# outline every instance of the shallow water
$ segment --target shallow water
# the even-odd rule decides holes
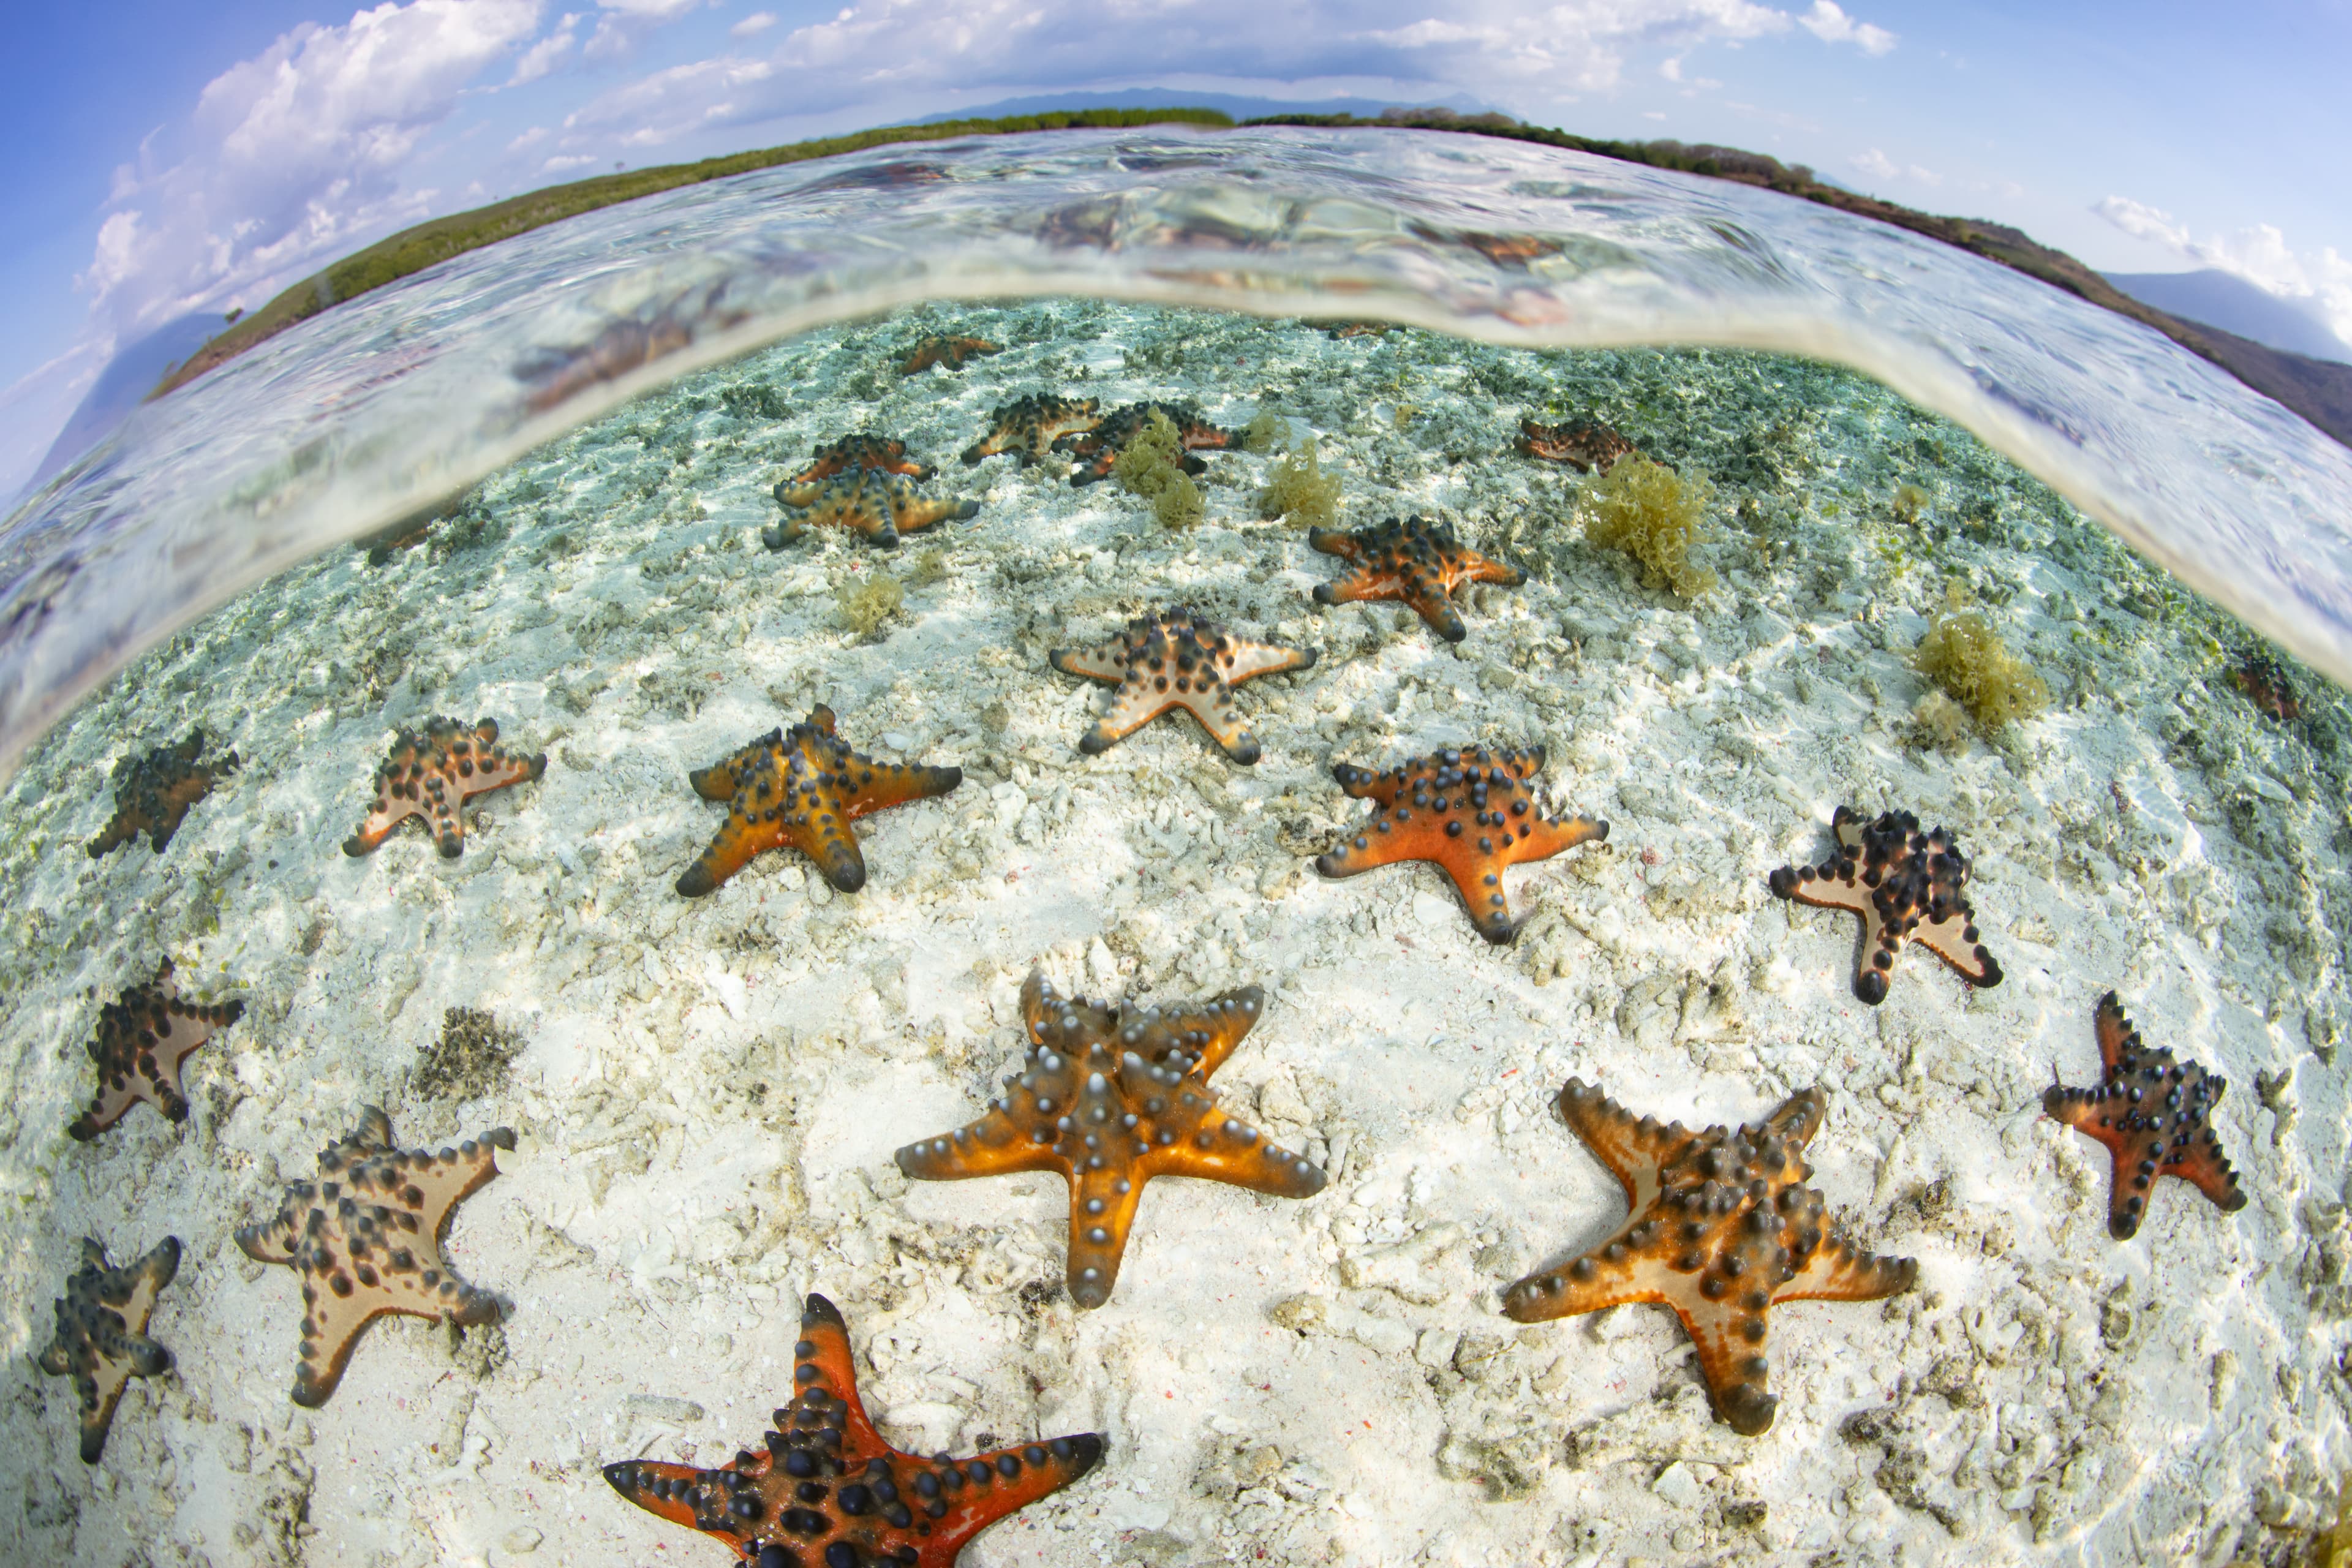
[[[29,1362],[84,1234],[125,1261],[171,1232],[187,1252],[153,1321],[178,1370],[131,1385],[98,1468],[78,1458],[70,1389],[30,1372],[0,1421],[25,1509],[0,1516],[14,1560],[84,1563],[722,1563],[726,1550],[630,1506],[599,1472],[616,1460],[726,1461],[788,1396],[803,1292],[838,1302],[884,1436],[920,1453],[1096,1430],[1109,1445],[1097,1470],[978,1537],[968,1563],[2283,1561],[2333,1509],[2346,1449],[2346,721],[2336,690],[2288,662],[2299,716],[2264,714],[2230,678],[2261,642],[1967,431],[1848,370],[1746,350],[1511,350],[1414,330],[1339,338],[1316,323],[1060,299],[925,307],[809,332],[661,388],[505,466],[404,549],[335,548],[255,586],[131,664],[31,751],[0,808],[5,1181],[19,1220],[0,1268],[0,1325]],[[1501,1315],[1503,1289],[1607,1240],[1625,1199],[1552,1107],[1571,1075],[1662,1121],[1752,1122],[1808,1085],[1824,1096],[1811,1179],[1854,1244],[1919,1263],[1912,1289],[1772,1311],[1774,1424],[1752,1438],[1715,1421],[1685,1333],[1654,1305],[1524,1325]],[[1019,988],[1034,966],[1064,991],[1179,1003],[1260,984],[1264,1015],[1213,1079],[1225,1107],[1329,1175],[1302,1200],[1171,1179],[1146,1195],[1108,1304],[1081,1311],[1063,1289],[1069,1214],[1055,1177],[910,1182],[891,1152],[977,1117],[1022,1052]],[[1341,527],[1419,514],[1528,574],[1462,593],[1459,645],[1394,604],[1318,605],[1340,565],[1258,504],[1280,451],[1204,451],[1202,522],[1171,531],[1117,481],[1074,489],[1058,463],[958,462],[1000,403],[1045,389],[1101,401],[1183,397],[1234,430],[1268,414],[1339,478]],[[499,1177],[457,1209],[447,1261],[507,1308],[488,1329],[380,1320],[322,1408],[291,1405],[298,1281],[234,1243],[373,1103],[412,1148],[513,1128]],[[1470,744],[1544,747],[1543,795],[1611,822],[1609,839],[1506,874],[1517,940],[1491,946],[1429,865],[1326,879],[1311,863],[1365,823],[1330,773]],[[959,788],[861,822],[866,883],[838,894],[795,852],[766,853],[701,900],[672,888],[722,821],[686,776],[824,702],[861,752],[964,771]],[[1853,921],[1771,898],[1768,872],[1823,858],[1838,805],[1912,811],[1958,836],[1999,986],[1970,988],[1915,945],[1875,1008],[1855,999]],[[2104,1151],[2041,1113],[2044,1088],[2097,1081],[2093,1005],[2114,987],[2145,1037],[2230,1079],[2213,1123],[2251,1200],[2233,1215],[2168,1179],[2134,1239],[2110,1237]],[[1088,757],[1076,745],[1108,693],[1047,663],[1175,601],[1318,660],[1236,691],[1264,755],[1240,766],[1177,712]],[[1601,481],[1512,449],[1518,418],[1601,419],[1712,494],[1696,555],[1717,585],[1685,600],[1589,536]],[[189,994],[245,1000],[245,1016],[189,1060],[184,1124],[142,1107],[90,1144],[69,1141],[98,1009],[170,956]],[[979,511],[880,550],[836,529],[769,550],[775,479],[855,430],[898,437]],[[369,857],[341,852],[397,728],[489,716],[545,775],[469,802],[457,859],[406,824]],[[1990,731],[1948,724],[1913,652],[1957,584],[2049,689],[2046,710]],[[243,758],[167,846],[82,855],[109,815],[108,768],[196,727]],[[934,331],[989,338],[1002,353],[902,378],[908,348]],[[452,1058],[488,1016],[518,1054]],[[885,577],[897,608],[858,619]]]

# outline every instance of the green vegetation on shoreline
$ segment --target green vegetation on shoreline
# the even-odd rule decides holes
[[[2005,225],[1924,213],[1819,182],[1805,165],[1785,165],[1767,155],[1716,145],[1594,139],[1519,122],[1506,116],[1429,110],[1391,111],[1373,120],[1343,115],[1279,115],[1244,121],[1246,126],[1414,129],[1516,140],[1754,185],[1910,230],[1997,262],[2147,326],[2292,410],[2347,446],[2352,446],[2352,368],[2281,351],[2152,309],[2124,294],[2084,264]],[[1127,127],[1171,122],[1230,130],[1233,118],[1212,109],[1082,110],[882,128],[697,162],[624,172],[551,187],[413,226],[357,252],[288,289],[257,310],[231,318],[230,326],[167,374],[149,397],[162,396],[309,316],[450,258],[573,216],[679,186],[878,146],[1049,130]]]

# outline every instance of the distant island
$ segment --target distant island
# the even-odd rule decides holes
[[[242,315],[165,374],[148,397],[162,396],[304,319],[447,258],[576,215],[685,185],[887,144],[1044,131],[1182,123],[1215,129],[1255,126],[1404,128],[1521,141],[1765,188],[1907,229],[1985,258],[2147,325],[2352,447],[2352,366],[2284,351],[2166,312],[2130,296],[2092,268],[2006,225],[1920,212],[1824,182],[1809,168],[1751,152],[1709,144],[1601,140],[1523,123],[1507,116],[1439,109],[1391,110],[1377,115],[1289,113],[1238,121],[1221,109],[1167,107],[1055,111],[899,125],[687,163],[645,168],[557,185],[404,229],[294,284],[259,309]]]

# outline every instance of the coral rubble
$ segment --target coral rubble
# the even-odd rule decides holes
[[[856,752],[835,736],[835,716],[828,706],[817,705],[805,722],[773,730],[709,767],[689,773],[688,783],[702,798],[728,805],[727,819],[704,852],[676,882],[677,891],[689,898],[709,894],[763,850],[785,847],[796,848],[814,861],[830,885],[845,893],[864,886],[866,868],[851,824],[876,811],[945,795],[962,783],[961,769],[887,763]]]
[[[792,1403],[775,1410],[760,1450],[744,1449],[717,1470],[653,1460],[626,1460],[604,1466],[604,1477],[625,1500],[670,1522],[699,1531],[728,1545],[746,1568],[951,1568],[967,1542],[992,1523],[1081,1478],[1101,1459],[1105,1442],[1094,1433],[1040,1439],[959,1460],[941,1454],[928,1459],[890,1447],[876,1432],[860,1400],[845,1320],[826,1297],[807,1296],[794,1354]]]
[[[1523,922],[1512,920],[1500,878],[1507,867],[1553,857],[1585,842],[1606,842],[1610,824],[1585,816],[1545,816],[1529,782],[1544,764],[1542,748],[1495,752],[1473,747],[1447,748],[1381,773],[1339,763],[1333,774],[1349,796],[1374,801],[1375,810],[1362,830],[1314,862],[1323,877],[1344,878],[1404,860],[1431,860],[1451,878],[1476,930],[1489,943],[1508,943]]]
[[[87,1142],[114,1124],[142,1100],[155,1106],[169,1121],[184,1121],[190,1109],[180,1081],[184,1058],[218,1031],[236,1022],[245,1009],[242,1000],[209,1005],[179,999],[173,963],[166,958],[152,980],[127,990],[120,999],[100,1008],[96,1033],[87,1047],[98,1074],[98,1090],[90,1105],[67,1130],[75,1140]]]
[[[205,744],[201,730],[193,731],[176,745],[157,748],[135,759],[126,756],[116,763],[110,780],[116,809],[101,832],[86,845],[89,855],[95,859],[145,833],[155,854],[165,849],[191,806],[209,795],[216,782],[240,766],[238,756],[233,750],[207,762],[198,763]]]
[[[1989,987],[2000,984],[2003,972],[1980,941],[1971,905],[1963,893],[1970,865],[1945,828],[1924,834],[1912,813],[1890,811],[1867,823],[1851,806],[1835,810],[1832,825],[1838,852],[1818,866],[1779,868],[1767,879],[1770,891],[1780,899],[1855,913],[1863,922],[1853,987],[1855,996],[1873,1005],[1884,1001],[1894,960],[1907,940],[1918,942],[1971,985]]]
[[[2137,1232],[2157,1179],[2168,1174],[2187,1181],[2224,1212],[2236,1212],[2248,1201],[2211,1126],[2211,1116],[2228,1084],[2198,1064],[2179,1062],[2168,1048],[2147,1047],[2123,1012],[2116,993],[2108,991],[2099,1001],[2094,1021],[2105,1074],[2097,1088],[2075,1090],[2056,1084],[2044,1092],[2044,1113],[2101,1142],[2113,1157],[2108,1229],[2116,1239],[2128,1239]]]
[[[1096,755],[1155,717],[1177,707],[1189,710],[1232,759],[1245,765],[1258,761],[1262,746],[1235,712],[1231,689],[1259,676],[1308,668],[1317,662],[1318,653],[1253,641],[1181,606],[1132,620],[1120,637],[1094,649],[1052,649],[1048,662],[1059,671],[1118,685],[1108,710],[1080,739],[1080,751]]]
[[[449,859],[462,855],[464,845],[463,805],[469,797],[542,776],[547,763],[544,752],[527,757],[498,748],[499,725],[486,717],[469,730],[456,719],[435,716],[419,731],[401,729],[386,761],[375,774],[376,802],[355,832],[343,844],[344,854],[355,857],[374,851],[400,822],[412,815],[422,818],[434,836],[440,855]]]
[[[1514,587],[1526,581],[1522,573],[1462,544],[1449,525],[1414,516],[1402,520],[1391,518],[1372,528],[1348,532],[1317,528],[1308,537],[1311,548],[1350,563],[1353,568],[1335,582],[1318,584],[1312,592],[1316,602],[1327,605],[1370,600],[1397,600],[1410,606],[1430,628],[1449,642],[1461,642],[1467,630],[1450,596],[1465,583],[1485,583]]]
[[[1259,1019],[1264,993],[1254,985],[1188,1008],[1139,1008],[1065,998],[1034,972],[1022,992],[1023,1015],[1032,1046],[1023,1064],[984,1117],[950,1134],[922,1141],[897,1151],[896,1161],[908,1177],[953,1180],[1039,1171],[1059,1172],[1069,1184],[1071,1220],[1066,1279],[1072,1300],[1084,1309],[1101,1306],[1112,1291],[1145,1184],[1157,1175],[1185,1175],[1224,1182],[1272,1195],[1302,1199],[1323,1190],[1326,1173],[1223,1111],[1207,1081]]]
[[[334,1392],[362,1331],[378,1315],[398,1313],[442,1320],[466,1327],[494,1322],[503,1311],[496,1298],[460,1280],[439,1255],[456,1205],[498,1174],[494,1150],[516,1147],[514,1132],[501,1126],[441,1153],[398,1151],[386,1113],[373,1106],[363,1108],[358,1127],[319,1155],[319,1182],[292,1182],[273,1220],[238,1229],[235,1240],[248,1258],[293,1268],[301,1279],[304,1314],[292,1399],[299,1405],[318,1406]]]
[[[1571,1078],[1558,1097],[1561,1118],[1624,1187],[1631,1213],[1613,1236],[1571,1262],[1526,1277],[1504,1292],[1504,1311],[1518,1322],[1538,1322],[1635,1301],[1669,1305],[1698,1349],[1698,1364],[1718,1419],[1745,1436],[1759,1435],[1772,1425],[1779,1401],[1769,1390],[1768,1314],[1779,1303],[1798,1300],[1872,1300],[1908,1289],[1917,1279],[1916,1261],[1860,1252],[1835,1234],[1801,1152],[1821,1127],[1825,1102],[1816,1088],[1797,1091],[1758,1125],[1694,1131],[1635,1116],[1596,1089]]]

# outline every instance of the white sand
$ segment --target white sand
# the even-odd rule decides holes
[[[804,339],[670,390],[489,481],[468,514],[382,569],[341,550],[256,591],[131,668],[37,751],[0,814],[5,1194],[16,1219],[0,1284],[18,1393],[3,1413],[10,1563],[712,1565],[726,1553],[623,1502],[597,1468],[638,1455],[721,1463],[785,1400],[799,1294],[821,1289],[846,1313],[870,1408],[904,1447],[1100,1429],[1110,1453],[1096,1474],[979,1538],[968,1563],[2215,1563],[2287,1551],[2347,1469],[2344,984],[2347,731],[2336,699],[2306,680],[2304,726],[2263,720],[2222,679],[2224,624],[1961,433],[1843,374],[1740,355],[1516,355],[1412,333],[1336,343],[1313,328],[1070,304],[929,312]],[[1808,1082],[1829,1094],[1815,1179],[1859,1243],[1920,1259],[1919,1288],[1883,1304],[1795,1303],[1773,1314],[1778,1424],[1757,1440],[1716,1425],[1672,1315],[1643,1306],[1524,1330],[1498,1314],[1499,1288],[1606,1236],[1624,1213],[1617,1186],[1549,1109],[1571,1072],[1662,1120],[1752,1120]],[[1255,981],[1270,1005],[1216,1082],[1232,1106],[1332,1173],[1311,1201],[1169,1180],[1147,1197],[1111,1303],[1081,1315],[1060,1294],[1066,1210],[1055,1178],[909,1184],[890,1151],[973,1118],[1020,1050],[1014,994],[1033,964],[1067,989],[1182,1000]],[[1338,569],[1252,505],[1270,458],[1213,456],[1208,527],[1171,537],[1118,490],[954,461],[991,405],[1038,388],[1102,398],[1187,395],[1228,426],[1268,408],[1319,433],[1351,526],[1416,510],[1536,570],[1528,587],[1466,595],[1469,640],[1450,649],[1395,605],[1318,610],[1307,591]],[[513,1307],[491,1331],[380,1320],[323,1410],[290,1405],[299,1284],[233,1245],[371,1101],[417,1147],[510,1124],[521,1142],[451,1228],[451,1264]],[[1547,745],[1552,792],[1615,825],[1609,845],[1509,875],[1519,942],[1490,950],[1429,866],[1324,884],[1307,861],[1361,814],[1327,772],[1473,741]],[[670,886],[721,820],[683,776],[824,700],[861,750],[965,767],[960,791],[865,823],[867,887],[835,897],[795,855],[772,855],[695,903]],[[2007,983],[1975,994],[1914,951],[1876,1010],[1851,997],[1852,920],[1770,900],[1769,869],[1821,857],[1839,803],[1948,824],[1978,862],[1970,891]],[[2218,1126],[2252,1201],[2234,1216],[2167,1181],[2136,1240],[2107,1237],[2105,1152],[2038,1113],[2046,1084],[2094,1082],[2093,1002],[2115,986],[2146,1036],[2229,1077]],[[1088,760],[1074,745],[1106,691],[1048,670],[1043,655],[1177,599],[1324,660],[1241,689],[1265,758],[1236,768],[1179,714]],[[1692,613],[1583,544],[1568,506],[1585,482],[1509,453],[1519,412],[1612,418],[1643,447],[1717,481],[1716,594]],[[152,1326],[180,1365],[126,1395],[100,1467],[79,1462],[71,1389],[30,1366],[85,1233],[126,1260],[171,1232],[188,1251]],[[769,483],[817,441],[867,426],[903,437],[983,510],[887,555],[834,536],[765,553]],[[90,1147],[69,1142],[96,1008],[171,954],[192,991],[247,998],[247,1018],[191,1059],[184,1127],[142,1108]],[[340,854],[395,723],[494,715],[547,777],[476,802],[463,860],[444,863],[415,826],[364,860]],[[1949,574],[1969,583],[2059,695],[2053,712],[1953,758],[1907,743],[1920,682],[1905,662]],[[157,858],[142,843],[92,867],[110,761],[199,725],[247,759]],[[419,1101],[409,1069],[452,1005],[489,1009],[529,1040],[509,1083],[475,1104]],[[977,331],[1009,352],[899,384],[888,367],[920,330]],[[906,611],[863,644],[835,625],[835,586],[902,576]],[[719,391],[765,384],[790,416],[729,413]],[[1886,509],[1903,480],[1932,492],[1917,529]]]

